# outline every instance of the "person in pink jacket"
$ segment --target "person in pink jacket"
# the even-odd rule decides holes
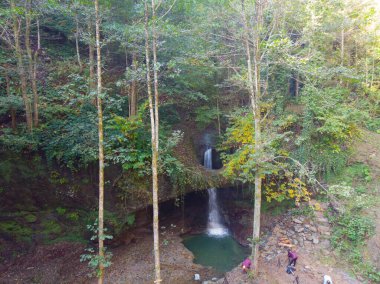
[[[247,272],[250,268],[252,264],[250,259],[248,258],[247,258],[243,261],[242,266],[242,268],[243,272]]]
[[[288,266],[294,265],[293,266],[295,267],[298,257],[298,256],[295,251],[293,251],[289,249],[288,252],[288,258],[289,262]]]

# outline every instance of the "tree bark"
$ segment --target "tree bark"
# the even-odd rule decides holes
[[[40,28],[39,19],[36,20],[37,26],[37,50],[38,52],[41,48],[41,43]]]
[[[152,166],[153,199],[153,224],[154,246],[155,270],[155,283],[159,283],[162,281],[161,276],[160,264],[159,237],[159,228],[158,195],[158,141],[155,140],[158,139],[158,113],[154,113],[158,110],[158,101],[155,101],[155,107],[153,101],[153,96],[151,87],[150,60],[149,43],[148,22],[149,18],[148,11],[148,5],[147,0],[145,0],[145,23],[144,27],[145,31],[145,45],[147,84],[147,88],[148,94],[151,125]],[[155,93],[154,99],[158,98],[158,93]],[[154,12],[154,2],[152,8]],[[156,62],[154,62],[154,66],[156,66]],[[155,84],[155,92],[156,90],[156,82]]]
[[[158,35],[157,37],[156,27],[155,0],[152,0],[152,35],[153,57],[153,63],[154,83],[155,111],[155,124],[156,130],[155,128],[156,140],[156,149],[158,153],[159,141],[158,137],[159,133],[159,114],[158,109],[159,101],[158,80],[158,74],[157,53],[157,41]]]
[[[135,79],[134,78],[131,84],[130,101],[130,116],[135,116],[137,113],[137,99],[138,95],[137,92],[137,83]],[[133,53],[132,58],[132,68],[134,72],[134,74],[136,74],[138,62],[137,61],[137,57],[136,53]]]
[[[242,6],[244,26],[244,37],[247,61],[249,92],[250,94],[252,111],[254,116],[254,148],[256,156],[260,159],[261,149],[261,125],[260,102],[261,93],[260,80],[260,62],[261,58],[260,49],[260,32],[262,24],[262,5],[261,1],[255,1],[255,22],[253,28],[253,64],[254,68],[252,69],[250,41],[249,40],[249,30],[244,0],[242,0]],[[254,273],[256,274],[258,270],[259,247],[261,208],[261,194],[262,180],[260,170],[260,161],[257,161],[257,165],[255,171],[255,192],[253,230],[253,240],[252,257]]]
[[[12,108],[11,106],[10,110],[11,122],[11,126],[14,133],[16,130],[16,112],[13,106]],[[8,75],[8,74],[5,75],[6,81],[6,92],[8,97],[12,96],[11,95],[11,92],[10,79]]]
[[[93,39],[93,35],[91,19],[90,19],[88,23],[89,43],[89,89],[90,93],[93,93],[95,89],[95,80],[94,61],[94,52]],[[96,99],[94,99],[94,104],[96,104]]]
[[[344,64],[344,47],[345,33],[344,29],[342,26],[341,33],[341,66],[345,65]]]
[[[39,121],[38,102],[39,100],[37,84],[37,80],[36,75],[37,77],[36,54],[38,53],[33,54],[31,47],[30,40],[31,13],[31,0],[27,0],[25,6],[26,4],[26,16],[25,23],[26,21],[25,34],[25,45],[28,57],[28,61],[29,77],[32,89],[33,95],[33,121],[34,127],[38,127]]]
[[[20,44],[20,36],[19,32],[21,29],[21,21],[13,11],[13,31],[15,44],[15,50],[17,61],[17,70],[20,78],[21,88],[21,92],[25,109],[27,128],[30,133],[33,127],[31,105],[27,92],[27,80],[23,60],[23,55]],[[10,2],[12,10],[14,11],[16,9],[14,0],[11,0]]]
[[[76,13],[75,17],[76,25],[75,39],[76,43],[76,48],[77,58],[78,64],[80,68],[80,73],[82,73],[83,69],[83,67],[80,56],[79,43],[79,23],[78,16]]]
[[[104,279],[104,266],[103,261],[105,260],[104,243],[104,157],[103,134],[103,126],[102,97],[102,88],[101,59],[100,36],[100,26],[101,20],[99,14],[99,5],[98,0],[95,0],[95,14],[96,26],[95,24],[96,32],[96,40],[97,62],[97,102],[98,118],[99,154],[99,201],[98,228],[98,241],[99,263],[99,272],[98,283],[102,284]]]

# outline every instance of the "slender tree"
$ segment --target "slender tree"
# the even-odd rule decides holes
[[[26,21],[25,30],[25,45],[27,53],[28,61],[29,76],[29,80],[31,84],[33,95],[33,121],[34,127],[38,127],[39,121],[39,115],[38,104],[39,98],[37,84],[37,59],[38,49],[34,54],[31,47],[30,39],[30,35],[32,16],[32,1],[30,0],[25,1],[26,12],[25,23]]]
[[[25,109],[27,128],[30,133],[33,127],[32,115],[31,106],[30,100],[27,93],[27,78],[25,73],[25,69],[23,59],[23,54],[20,43],[21,19],[17,16],[16,12],[16,8],[15,1],[11,0],[10,3],[12,11],[13,25],[13,33],[16,58],[17,58],[17,69],[21,84],[21,92]]]
[[[95,89],[95,76],[94,65],[95,67],[94,60],[94,52],[93,33],[93,27],[92,20],[91,17],[88,21],[88,27],[87,25],[88,31],[88,35],[89,39],[88,39],[89,59],[89,89],[90,93],[94,91]]]
[[[99,264],[99,270],[98,283],[102,284],[104,279],[104,265],[103,263],[105,259],[104,246],[104,156],[103,133],[103,123],[102,100],[102,76],[101,67],[102,69],[101,60],[100,33],[100,29],[101,19],[99,13],[99,4],[98,0],[95,0],[95,17],[96,39],[97,63],[97,103],[98,117],[99,155],[99,197],[98,232],[98,242]]]
[[[145,0],[145,23],[144,27],[145,31],[145,42],[146,64],[147,88],[148,94],[151,125],[152,162],[152,172],[153,194],[153,223],[154,245],[155,271],[155,283],[159,283],[162,281],[161,276],[160,264],[159,235],[159,223],[158,200],[158,80],[156,80],[157,74],[157,67],[155,46],[153,46],[154,60],[154,83],[155,93],[153,98],[151,86],[150,54],[150,45],[149,40],[150,38],[148,29],[149,19],[149,13],[147,0]],[[151,7],[154,12],[154,0]],[[153,41],[153,45],[157,44],[155,38]]]
[[[137,80],[134,78],[131,83],[130,88],[130,116],[135,116],[137,113],[137,102],[138,98],[137,89]],[[136,75],[138,63],[136,51],[132,55],[132,69],[134,72],[134,76]]]
[[[250,96],[251,106],[254,118],[254,149],[257,156],[260,157],[262,145],[261,136],[261,122],[260,101],[261,97],[260,76],[260,63],[261,59],[260,40],[260,34],[263,23],[263,0],[256,0],[254,6],[254,22],[250,31],[247,18],[246,6],[243,0],[242,1],[242,8],[244,27],[244,41],[246,53],[248,76],[248,84]],[[257,273],[259,253],[260,223],[261,213],[261,195],[262,179],[258,163],[255,172],[254,218],[253,225],[253,246],[252,250],[253,266],[255,273]],[[253,46],[253,63],[252,60],[251,41]]]
[[[80,55],[79,42],[79,25],[78,14],[76,11],[75,18],[76,27],[75,36],[76,48],[77,58],[78,64],[80,68],[80,72],[84,71],[83,70],[83,66]]]
[[[17,131],[16,130],[16,112],[14,107],[11,107],[10,111],[11,119],[11,124],[13,132]],[[8,97],[12,96],[11,95],[11,81],[9,76],[6,72],[5,76],[6,82],[6,92]]]

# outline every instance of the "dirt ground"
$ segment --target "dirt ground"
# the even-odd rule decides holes
[[[61,244],[38,247],[34,254],[22,257],[2,268],[0,283],[92,283],[96,283],[96,279],[86,276],[90,271],[85,264],[79,262],[80,255],[84,252],[84,245],[69,243],[61,243]],[[294,283],[295,277],[299,278],[299,284],[320,283],[324,273],[332,276],[336,283],[345,284],[354,284],[359,283],[340,270],[331,268],[326,258],[320,255],[321,250],[315,249],[315,253],[311,254],[307,249],[298,249],[299,259],[295,276],[286,274],[285,270],[287,258],[285,249],[278,248],[283,251],[276,257],[268,261],[264,258],[260,258],[260,265],[259,278],[255,280],[250,279],[237,268],[225,275],[229,284],[250,283],[270,284],[281,283]],[[150,231],[141,231],[133,233],[140,236],[128,244],[112,250],[113,254],[111,267],[107,269],[105,283],[133,284],[138,283],[153,283],[154,274],[152,245],[153,241]],[[219,276],[212,270],[193,263],[193,255],[182,245],[179,228],[172,227],[161,231],[161,263],[163,283],[183,284],[188,283],[200,283],[193,280],[195,273],[199,273],[204,281]],[[224,279],[218,282],[223,283]]]
[[[34,253],[23,256],[10,263],[2,265],[0,272],[0,283],[55,283],[97,283],[96,279],[87,275],[91,272],[84,263],[80,263],[80,255],[84,253],[85,246],[81,244],[66,243],[54,244],[56,245],[39,246]],[[112,265],[107,270],[105,278],[105,283],[121,283],[125,284],[144,283],[153,283],[154,278],[153,241],[151,230],[140,230],[133,232],[134,238],[129,244],[112,249]],[[161,261],[162,277],[165,283],[191,283],[195,273],[198,273],[205,277],[211,278],[216,276],[216,273],[212,270],[193,263],[193,254],[182,245],[180,236],[181,230],[173,224],[175,226],[169,228],[161,229]]]

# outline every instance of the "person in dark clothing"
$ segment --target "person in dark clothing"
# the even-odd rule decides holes
[[[288,252],[288,258],[289,262],[288,266],[292,266],[290,265],[296,266],[296,264],[298,257],[295,251],[293,251],[289,249]]]

